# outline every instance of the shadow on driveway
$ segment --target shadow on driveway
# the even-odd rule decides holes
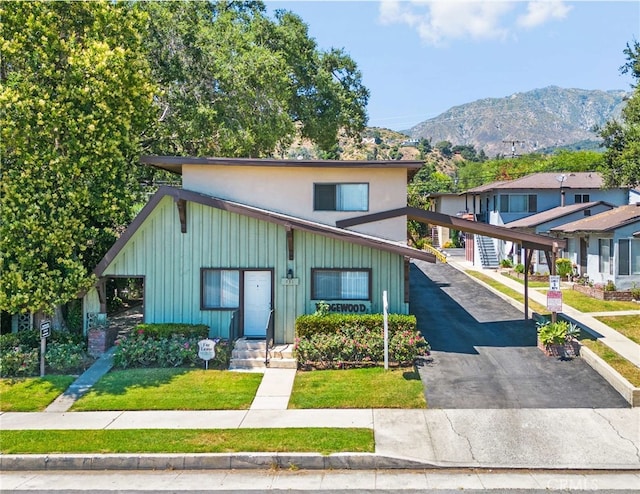
[[[536,326],[532,320],[525,321],[521,312],[450,265],[417,261],[411,267],[411,312],[417,317],[418,327],[432,348],[432,361],[419,368],[429,408],[598,408],[629,407],[628,403],[596,372],[581,359],[565,360],[545,356],[536,346]]]

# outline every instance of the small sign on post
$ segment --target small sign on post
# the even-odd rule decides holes
[[[213,359],[215,356],[215,346],[219,340],[203,339],[198,342],[199,349],[198,354],[199,358],[205,360],[205,368],[208,369],[208,361]]]
[[[46,344],[46,340],[51,334],[51,322],[47,320],[43,320],[40,324],[41,347],[40,356],[40,376],[44,378],[45,372],[45,362]]]
[[[550,287],[549,288],[550,291],[560,291],[560,276],[558,275],[550,275],[549,278]]]

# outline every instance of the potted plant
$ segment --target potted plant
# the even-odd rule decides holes
[[[538,346],[546,355],[564,358],[570,358],[579,355],[579,345],[577,338],[580,332],[579,328],[574,324],[563,320],[552,322],[547,320],[537,323]]]

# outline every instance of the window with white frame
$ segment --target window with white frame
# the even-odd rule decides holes
[[[618,242],[618,275],[623,275],[640,274],[640,239],[620,239]]]
[[[240,293],[240,270],[216,269],[201,269],[201,307],[204,309],[234,309],[239,307]]]
[[[319,211],[368,211],[369,207],[369,184],[365,183],[343,183],[339,184],[333,183],[316,183],[314,186],[314,210]]]
[[[613,274],[613,265],[611,262],[611,258],[613,251],[613,239],[599,239],[599,272],[607,274]]]
[[[311,276],[312,280],[311,293],[312,300],[370,300],[371,284],[371,271],[368,269],[312,269]]]
[[[511,213],[526,213],[537,212],[537,195],[533,194],[500,194],[500,212]]]

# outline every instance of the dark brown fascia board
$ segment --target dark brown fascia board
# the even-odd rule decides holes
[[[359,224],[379,221],[399,216],[406,215],[408,219],[430,224],[435,224],[453,229],[519,243],[524,247],[539,250],[547,250],[557,248],[566,248],[566,240],[554,238],[547,236],[516,231],[505,227],[472,221],[456,217],[412,207],[405,207],[343,220],[336,222],[336,227],[345,228]]]
[[[419,170],[425,162],[414,160],[383,160],[379,161],[357,160],[346,161],[332,160],[285,160],[241,158],[219,158],[164,156],[151,156],[147,155],[140,158],[140,164],[149,165],[182,175],[182,165],[200,165],[233,166],[281,167],[324,168],[400,168],[410,170]]]
[[[117,241],[113,245],[94,269],[94,275],[100,276],[164,197],[168,196],[173,197],[175,201],[183,200],[200,204],[264,221],[277,224],[289,229],[295,229],[368,247],[374,248],[409,257],[435,263],[436,259],[433,254],[389,241],[347,230],[320,224],[286,215],[252,207],[187,190],[163,186],[152,197]]]

